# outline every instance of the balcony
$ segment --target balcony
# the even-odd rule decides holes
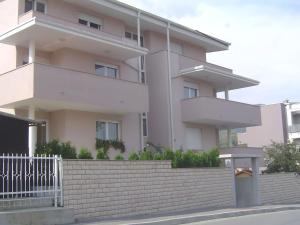
[[[66,109],[119,114],[123,114],[133,112],[143,112],[148,111],[148,87],[142,84],[123,80],[104,77],[73,70],[66,69],[48,65],[35,63],[26,65],[4,74],[0,75],[0,88],[1,92],[0,99],[0,106],[10,108],[22,108],[30,106],[34,106],[43,110],[52,111]]]
[[[300,124],[295,124],[291,126],[289,126],[288,131],[289,129],[289,133],[300,133]]]
[[[199,66],[183,69],[178,73],[177,77],[191,78],[191,79],[204,81],[210,83],[214,87],[217,92],[228,90],[232,90],[242,88],[258,85],[259,83],[258,81],[234,74],[233,75],[233,70],[209,63],[203,62],[199,62]]]
[[[137,57],[146,54],[148,50],[142,47],[138,47],[136,43],[128,42],[125,38],[107,33],[81,25],[77,23],[68,21],[33,11],[31,11],[19,17],[19,25],[0,35],[0,43],[24,47],[27,48],[29,44],[29,40],[35,42],[37,49],[48,52],[53,52],[62,48],[69,48],[104,56],[111,59],[124,60]]]
[[[196,98],[186,99],[182,100],[181,104],[182,114],[182,119],[184,122],[214,125],[220,128],[237,128],[244,127],[257,126],[261,124],[261,120],[260,107],[258,106],[252,105],[221,99],[209,97],[198,97]]]

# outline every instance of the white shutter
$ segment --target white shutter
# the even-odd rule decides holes
[[[202,140],[201,129],[197,128],[186,128],[185,131],[185,143],[186,149],[193,150],[201,150],[202,148]]]

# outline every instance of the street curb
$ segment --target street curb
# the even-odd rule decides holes
[[[234,217],[239,217],[249,215],[262,214],[267,213],[284,211],[291,210],[296,210],[300,209],[300,206],[287,206],[285,207],[269,208],[255,209],[247,210],[243,210],[231,212],[225,212],[215,213],[203,215],[196,215],[184,216],[184,215],[180,217],[161,219],[158,218],[151,221],[141,222],[120,223],[119,225],[176,225],[192,223],[196,222],[207,221],[217,219],[229,218]]]

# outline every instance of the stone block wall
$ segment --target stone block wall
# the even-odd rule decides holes
[[[233,177],[230,169],[218,168],[172,169],[170,161],[105,161],[65,160],[63,164],[64,168],[64,206],[73,209],[76,218],[95,217],[109,218],[136,215],[154,214],[164,212],[186,210],[191,209],[233,207],[234,203],[232,188]]]

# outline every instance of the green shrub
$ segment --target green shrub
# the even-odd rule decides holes
[[[171,162],[174,158],[174,153],[172,149],[164,149],[162,153],[162,159],[165,160],[171,160]]]
[[[131,152],[129,155],[128,160],[132,161],[139,160],[139,155],[135,152]]]
[[[63,159],[75,159],[77,158],[76,153],[76,151],[75,147],[71,146],[71,143],[69,142],[63,142],[61,145],[61,155]]]
[[[76,159],[76,149],[72,146],[70,142],[58,142],[60,141],[55,139],[45,144],[37,145],[36,150],[36,154],[43,155],[62,155],[60,156],[64,159]]]
[[[273,142],[271,145],[266,148],[266,158],[265,160],[267,167],[266,173],[290,172],[295,172],[299,173],[300,171],[300,148],[295,144],[297,143],[285,143],[287,144],[277,143]]]
[[[219,149],[213,149],[208,152],[208,156],[210,164],[209,166],[212,167],[219,167],[221,163],[221,161],[219,157],[219,153],[220,154],[218,150]]]
[[[163,155],[160,153],[155,153],[153,157],[153,160],[164,160]]]
[[[106,153],[109,149],[110,148],[114,148],[116,150],[120,150],[122,153],[125,152],[125,146],[123,142],[118,140],[108,140],[96,139],[96,149],[98,149],[103,148]]]
[[[176,150],[174,154],[174,158],[172,162],[172,167],[174,168],[178,168],[183,167],[183,165],[182,160],[183,162],[182,155],[183,154],[182,150]]]
[[[87,151],[89,150],[85,148],[81,148],[79,153],[78,155],[78,159],[93,159],[93,157],[91,153],[92,152]]]
[[[96,158],[99,160],[108,160],[109,158],[107,154],[107,151],[106,151],[102,148],[98,149],[97,148],[97,153]]]
[[[140,152],[139,157],[140,160],[153,160],[154,156],[154,154],[148,149],[145,150]]]
[[[124,160],[124,159],[123,155],[119,154],[115,156],[115,160],[120,161]]]

